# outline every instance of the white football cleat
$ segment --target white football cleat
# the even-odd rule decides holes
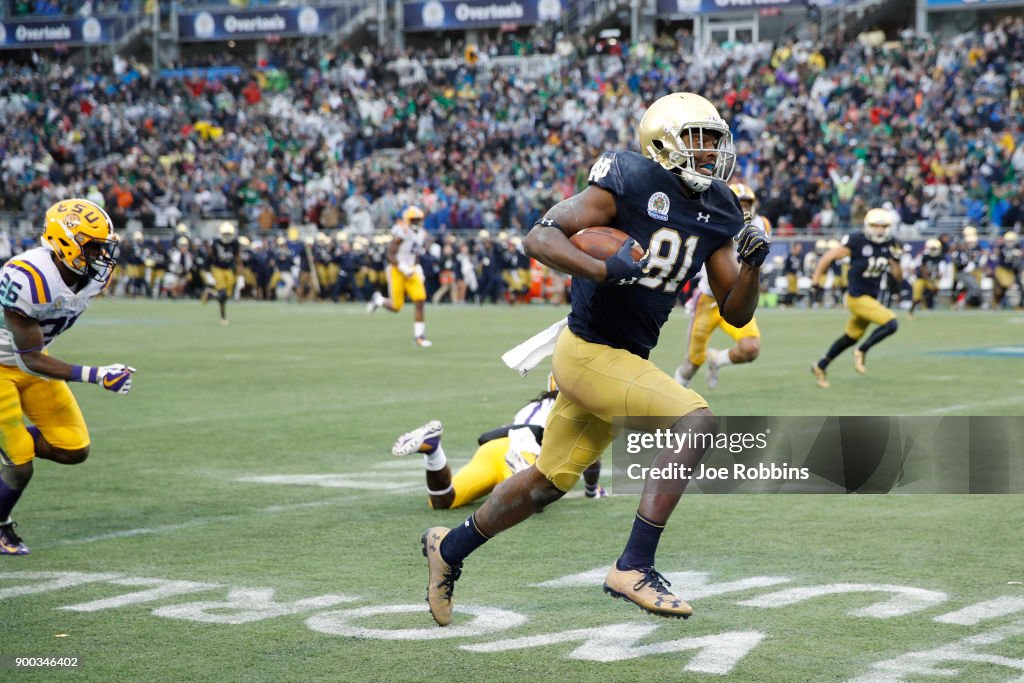
[[[716,361],[718,351],[709,348],[707,355],[708,356],[706,382],[709,389],[714,389],[717,385],[720,367]]]
[[[674,378],[677,383],[684,387],[688,387],[692,379],[699,367],[695,367],[688,359],[685,364],[677,367],[674,374]]]
[[[418,337],[414,339],[416,346],[423,347],[432,347],[432,342],[424,337]]]
[[[366,310],[369,315],[373,313],[384,303],[384,298],[379,291],[374,291],[369,302],[367,303]]]
[[[392,456],[403,457],[418,452],[432,452],[440,442],[443,431],[442,422],[434,420],[400,436],[393,445]]]

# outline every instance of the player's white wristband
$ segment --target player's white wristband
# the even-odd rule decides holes
[[[70,381],[80,382],[97,383],[98,381],[98,368],[91,366],[72,365],[72,369]]]

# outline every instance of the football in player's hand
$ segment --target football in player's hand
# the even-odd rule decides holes
[[[603,261],[616,254],[620,247],[630,237],[626,233],[617,229],[608,227],[591,227],[576,233],[569,240],[578,248],[594,258]],[[644,256],[644,249],[638,244],[634,244],[630,254],[638,261]]]

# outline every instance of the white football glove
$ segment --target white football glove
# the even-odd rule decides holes
[[[137,370],[134,368],[121,363],[98,367],[97,372],[96,383],[103,388],[120,395],[127,395],[131,389],[132,374]]]
[[[415,272],[415,266],[403,265],[399,265],[398,268],[401,273],[406,277],[412,277]]]

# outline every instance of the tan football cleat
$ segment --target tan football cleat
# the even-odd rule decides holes
[[[631,602],[647,612],[662,617],[686,619],[693,614],[693,609],[688,603],[671,593],[667,587],[672,584],[653,568],[646,570],[619,570],[614,563],[604,582],[604,591],[615,598],[621,598]]]
[[[816,381],[818,387],[821,388],[826,389],[830,386],[828,381],[826,371],[822,369],[816,364],[812,364],[811,369]]]
[[[451,530],[445,527],[431,527],[421,537],[422,551],[428,562],[428,582],[426,599],[432,616],[439,626],[446,626],[450,623],[453,605],[452,595],[455,583],[461,575],[462,563],[452,567],[442,558],[440,550],[441,543]]]
[[[856,372],[864,376],[867,372],[865,361],[866,355],[863,351],[856,348],[853,352],[853,361]]]

